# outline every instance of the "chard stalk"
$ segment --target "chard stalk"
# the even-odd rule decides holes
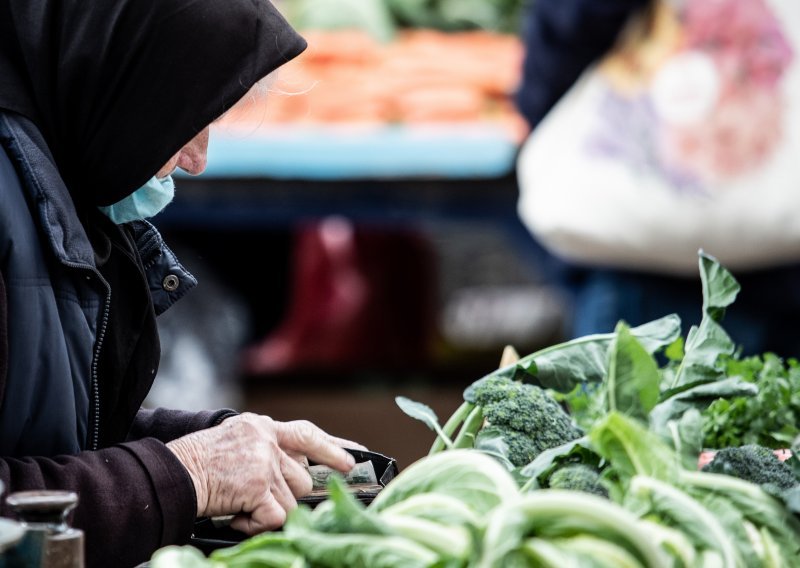
[[[670,563],[665,551],[654,542],[646,527],[632,513],[615,503],[603,498],[575,491],[549,489],[525,494],[518,499],[496,508],[492,513],[484,537],[483,555],[477,565],[478,568],[492,568],[499,565],[529,536],[551,539],[578,533],[607,538],[626,549],[648,568],[666,568]]]
[[[678,513],[683,517],[698,522],[703,526],[704,535],[694,534],[693,537],[701,537],[706,544],[710,544],[722,556],[722,567],[727,568],[736,568],[742,566],[738,554],[725,529],[722,525],[709,510],[693,498],[681,490],[667,483],[645,476],[637,475],[632,478],[629,489],[630,494],[641,496],[648,496],[655,505],[665,505],[667,510],[658,511],[668,515]],[[681,523],[681,517],[673,520]]]
[[[450,439],[453,434],[471,412],[475,405],[466,401],[465,400],[450,417],[442,428],[443,433]],[[430,449],[428,455],[431,455],[443,451],[447,445],[444,438],[437,436]]]
[[[447,526],[430,520],[395,514],[388,514],[384,513],[379,516],[392,533],[406,538],[426,547],[444,557],[465,560],[469,555],[473,545],[469,531],[461,526]]]

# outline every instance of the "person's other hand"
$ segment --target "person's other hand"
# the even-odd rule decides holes
[[[334,437],[307,421],[277,422],[268,417],[246,413],[227,419],[216,427],[196,432],[170,442],[166,444],[188,471],[196,490],[198,516],[236,515],[231,526],[250,535],[280,527],[285,521],[287,512],[296,506],[296,499],[312,491],[312,480],[306,468],[309,460],[346,473],[355,465],[354,458],[342,448],[364,448],[350,441]]]

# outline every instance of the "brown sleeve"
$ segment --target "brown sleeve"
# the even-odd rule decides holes
[[[157,409],[140,409],[136,416],[128,436],[128,441],[149,437],[155,438],[165,443],[190,433],[209,428],[217,425],[227,418],[237,415],[236,411],[228,409],[194,412],[159,408]]]
[[[79,495],[79,503],[71,523],[85,532],[85,539],[87,568],[98,566],[134,566],[149,559],[153,552],[162,546],[188,542],[196,515],[196,498],[192,481],[182,465],[162,442],[152,439],[144,439],[137,442],[123,444],[94,452],[84,452],[75,456],[44,458],[0,459],[0,479],[6,484],[8,492],[36,489],[58,489],[76,491]],[[0,516],[14,516],[3,501]]]

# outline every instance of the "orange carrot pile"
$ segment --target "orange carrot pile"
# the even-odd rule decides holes
[[[228,122],[289,123],[395,123],[408,124],[494,121],[508,127],[515,136],[524,128],[510,98],[518,84],[523,47],[518,37],[482,31],[449,33],[432,30],[410,30],[401,32],[394,41],[386,44],[378,43],[365,33],[357,30],[303,32],[309,44],[307,51],[281,69],[268,95],[250,98],[225,117]]]

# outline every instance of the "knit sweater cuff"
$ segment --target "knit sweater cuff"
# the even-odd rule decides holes
[[[162,522],[161,533],[161,546],[172,544],[184,544],[190,540],[197,511],[197,501],[194,485],[188,472],[174,454],[161,442],[153,438],[147,438],[134,443],[121,445],[134,454],[148,472],[154,495],[160,508]]]

